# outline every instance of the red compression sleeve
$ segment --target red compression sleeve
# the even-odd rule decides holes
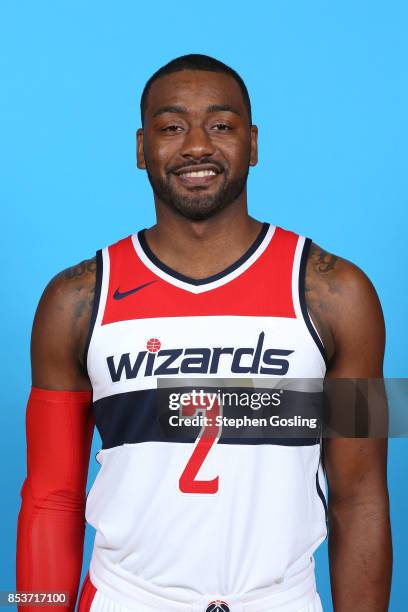
[[[69,612],[74,610],[81,572],[85,524],[86,483],[94,423],[91,409],[92,391],[54,391],[32,387],[27,406],[26,419],[27,453],[27,476],[21,491],[22,503],[18,518],[17,541],[17,566],[16,587],[18,591],[65,592],[69,594]],[[19,606],[20,612],[61,611],[68,609],[60,606],[37,606]]]

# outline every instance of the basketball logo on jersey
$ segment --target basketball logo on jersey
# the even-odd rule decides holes
[[[209,603],[206,609],[206,612],[230,612],[230,609],[226,602],[220,600],[216,600]]]

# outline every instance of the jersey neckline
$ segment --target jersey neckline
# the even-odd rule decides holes
[[[244,254],[228,267],[218,273],[202,279],[195,279],[182,274],[169,267],[154,254],[147,243],[145,236],[145,228],[132,235],[133,244],[137,253],[145,265],[158,276],[177,286],[191,291],[195,293],[200,293],[208,289],[211,289],[224,284],[239,275],[251,265],[262,254],[273,235],[275,227],[263,221],[261,229],[257,237]]]

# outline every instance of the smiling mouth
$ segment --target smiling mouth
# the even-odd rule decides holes
[[[213,170],[201,170],[197,171],[187,171],[185,172],[181,171],[178,175],[183,177],[184,178],[199,178],[211,176],[216,176],[218,173]]]
[[[191,166],[187,166],[173,172],[180,182],[186,186],[205,186],[212,183],[212,181],[216,180],[216,177],[221,174],[223,170],[218,168],[212,164],[202,164],[197,167]]]

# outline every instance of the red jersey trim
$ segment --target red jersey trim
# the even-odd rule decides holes
[[[133,319],[197,316],[255,316],[296,318],[292,295],[292,277],[294,258],[299,235],[277,227],[272,237],[263,252],[242,272],[223,284],[194,293],[183,288],[155,273],[139,256],[134,247],[132,236],[123,239],[108,248],[109,264],[109,280],[106,304],[101,306],[104,310],[101,325]]]

